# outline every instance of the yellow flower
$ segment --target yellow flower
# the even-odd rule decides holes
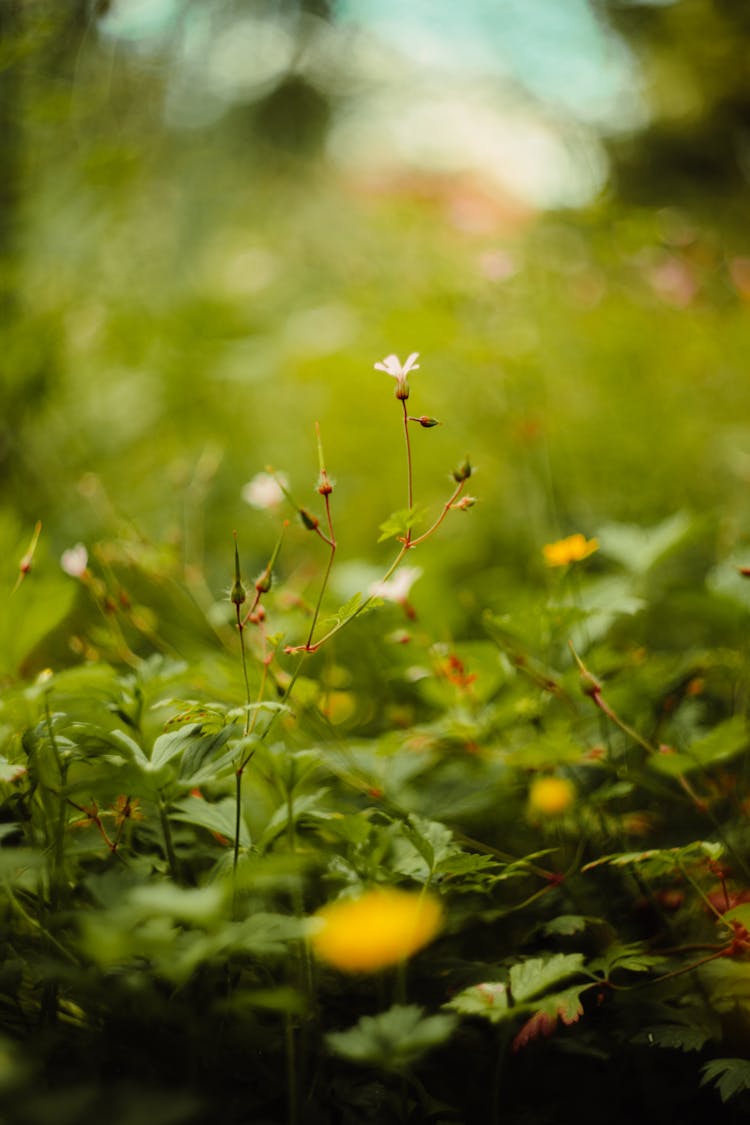
[[[532,784],[529,791],[528,806],[529,812],[533,818],[557,816],[566,812],[575,803],[576,791],[572,782],[563,778],[549,776],[537,778]]]
[[[416,952],[431,941],[441,927],[442,911],[440,903],[432,897],[394,889],[383,888],[367,892],[357,899],[335,902],[320,909],[315,916],[322,924],[311,938],[312,947],[319,958],[335,968],[347,972],[372,972],[398,963]]]
[[[599,544],[597,539],[586,540],[585,536],[579,532],[564,539],[543,546],[543,552],[546,564],[553,567],[565,566],[569,564],[586,558],[598,549]]]

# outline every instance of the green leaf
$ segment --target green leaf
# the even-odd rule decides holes
[[[675,548],[686,535],[691,526],[691,520],[687,514],[680,512],[651,528],[644,529],[636,525],[617,524],[613,523],[605,525],[598,533],[601,553],[613,558],[633,573],[639,575],[645,574],[655,563],[669,551]]]
[[[232,841],[235,835],[235,814],[236,802],[231,796],[217,802],[211,802],[195,796],[189,796],[175,803],[170,811],[170,819],[192,824],[218,834]],[[244,819],[240,818],[240,844],[244,847],[250,847],[251,841]]]
[[[567,977],[581,972],[583,968],[584,958],[579,952],[570,954],[555,954],[548,958],[534,958],[515,964],[510,971],[510,988],[515,1003],[520,1004],[542,994],[551,987]]]
[[[748,743],[748,734],[745,719],[741,716],[737,715],[719,724],[708,734],[692,743],[685,752],[663,753],[652,756],[649,760],[650,765],[660,772],[673,777],[688,773],[697,769],[706,769],[726,761],[744,750]]]
[[[427,878],[434,870],[436,863],[446,859],[461,851],[452,841],[453,835],[450,829],[442,823],[417,816],[413,814],[399,825],[402,838],[396,837],[393,842],[395,857],[393,864],[393,870],[420,880]]]
[[[619,867],[638,865],[643,869],[643,873],[651,877],[669,874],[679,869],[681,864],[699,862],[708,859],[716,862],[723,854],[723,844],[713,841],[694,841],[682,848],[656,849],[648,849],[643,851],[616,853],[601,857],[585,865],[581,871],[586,872],[604,864]]]
[[[333,628],[346,623],[355,616],[361,616],[375,608],[375,600],[363,600],[363,595],[357,592],[332,614],[327,616],[321,623],[320,631],[316,631],[317,637]],[[316,694],[318,689],[316,684]]]
[[[735,1095],[750,1088],[750,1061],[740,1058],[725,1058],[713,1060],[702,1068],[702,1076],[701,1085],[705,1085],[712,1081],[718,1088],[723,1103]]]
[[[542,926],[541,932],[548,936],[571,936],[584,931],[591,925],[600,925],[604,924],[602,920],[597,918],[579,915],[561,915]]]
[[[459,852],[445,857],[435,864],[435,875],[458,877],[480,873],[490,873],[501,870],[501,864],[490,856],[463,852]]]
[[[513,1041],[513,1050],[517,1051],[535,1039],[552,1035],[560,1021],[568,1026],[578,1021],[584,1010],[579,996],[590,984],[581,984],[543,998],[532,1015],[522,1026]]]
[[[617,969],[638,973],[645,973],[664,965],[666,959],[662,956],[645,953],[645,946],[640,943],[622,944],[615,942],[608,947],[602,956],[589,963],[588,968],[593,972],[602,972],[607,979]]]
[[[261,851],[271,843],[287,827],[289,820],[289,807],[285,800],[274,812],[257,842],[257,846]],[[294,824],[303,816],[315,811],[321,799],[328,791],[328,787],[321,787],[313,793],[293,796],[291,815]]]
[[[497,981],[489,981],[473,985],[463,990],[446,1003],[445,1007],[450,1008],[462,1015],[469,1016],[480,1016],[495,1023],[507,1018],[515,1012],[509,1005],[509,998],[507,985],[503,982]]]
[[[377,542],[382,542],[395,537],[405,537],[424,517],[426,509],[416,507],[401,509],[392,513],[379,527],[381,534]]]
[[[444,1014],[425,1016],[423,1008],[415,1005],[397,1005],[376,1016],[364,1016],[349,1030],[327,1034],[326,1041],[332,1052],[350,1061],[394,1071],[402,1071],[431,1049],[445,1042],[452,1034],[457,1024],[456,1016]]]

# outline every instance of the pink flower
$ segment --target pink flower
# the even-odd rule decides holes
[[[64,551],[60,560],[60,564],[64,572],[72,577],[79,578],[83,577],[87,569],[88,563],[88,555],[86,547],[80,542],[73,547]]]
[[[406,602],[412,586],[417,579],[424,573],[420,567],[402,566],[392,578],[374,582],[369,586],[369,595],[402,604]]]
[[[418,369],[420,365],[415,362],[419,357],[419,352],[411,353],[403,365],[395,354],[388,355],[383,361],[374,364],[374,368],[385,372],[397,380],[396,397],[402,399],[408,398],[409,392],[407,377],[410,371]]]
[[[286,476],[282,473],[274,475],[267,472],[260,472],[242,487],[241,494],[243,500],[251,506],[257,509],[271,509],[277,507],[284,499],[283,488],[287,488],[288,482]]]

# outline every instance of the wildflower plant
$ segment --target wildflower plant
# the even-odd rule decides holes
[[[330,614],[342,536],[335,483],[318,428],[314,503],[298,503],[299,483],[271,470],[246,493],[222,613],[203,613],[159,553],[139,540],[79,544],[55,558],[39,526],[13,529],[4,550],[7,616],[0,704],[0,878],[4,927],[0,959],[0,1095],[10,1125],[44,1125],[58,1101],[71,1120],[105,1110],[114,1088],[129,1119],[265,1121],[296,1125],[341,1120],[550,1120],[562,1103],[580,1120],[603,1115],[624,1125],[632,1108],[613,1103],[611,1083],[657,1085],[669,1060],[674,1115],[744,1112],[748,1091],[750,855],[746,660],[742,649],[750,611],[742,546],[709,564],[701,529],[684,516],[647,529],[613,525],[534,549],[522,584],[503,583],[476,627],[455,638],[409,600],[431,557],[422,549],[447,519],[472,507],[470,460],[457,461],[442,505],[420,531],[411,468],[420,440],[444,439],[432,416],[407,412],[418,354],[389,356],[375,367],[395,380],[397,436],[404,453],[403,505],[381,524],[381,540],[395,545],[379,577]],[[286,560],[297,535],[309,535],[320,556],[310,598]],[[268,555],[244,562],[249,520],[278,519],[278,535]],[[543,559],[566,575],[597,550],[596,565],[576,567],[579,581],[530,585]],[[403,611],[409,630],[392,628]]]

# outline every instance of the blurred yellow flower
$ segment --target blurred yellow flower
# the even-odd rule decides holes
[[[574,804],[576,797],[575,785],[567,779],[549,776],[537,778],[532,784],[529,791],[528,806],[530,815],[534,818],[556,816],[563,814]]]
[[[390,888],[371,890],[356,899],[336,902],[323,907],[314,915],[322,924],[311,938],[312,948],[319,959],[344,972],[372,972],[397,964],[429,943],[441,928],[442,910],[439,901],[432,897]]]
[[[599,544],[597,539],[586,540],[585,536],[579,532],[564,539],[543,546],[543,552],[546,564],[553,567],[565,566],[569,564],[586,558],[598,549]]]

